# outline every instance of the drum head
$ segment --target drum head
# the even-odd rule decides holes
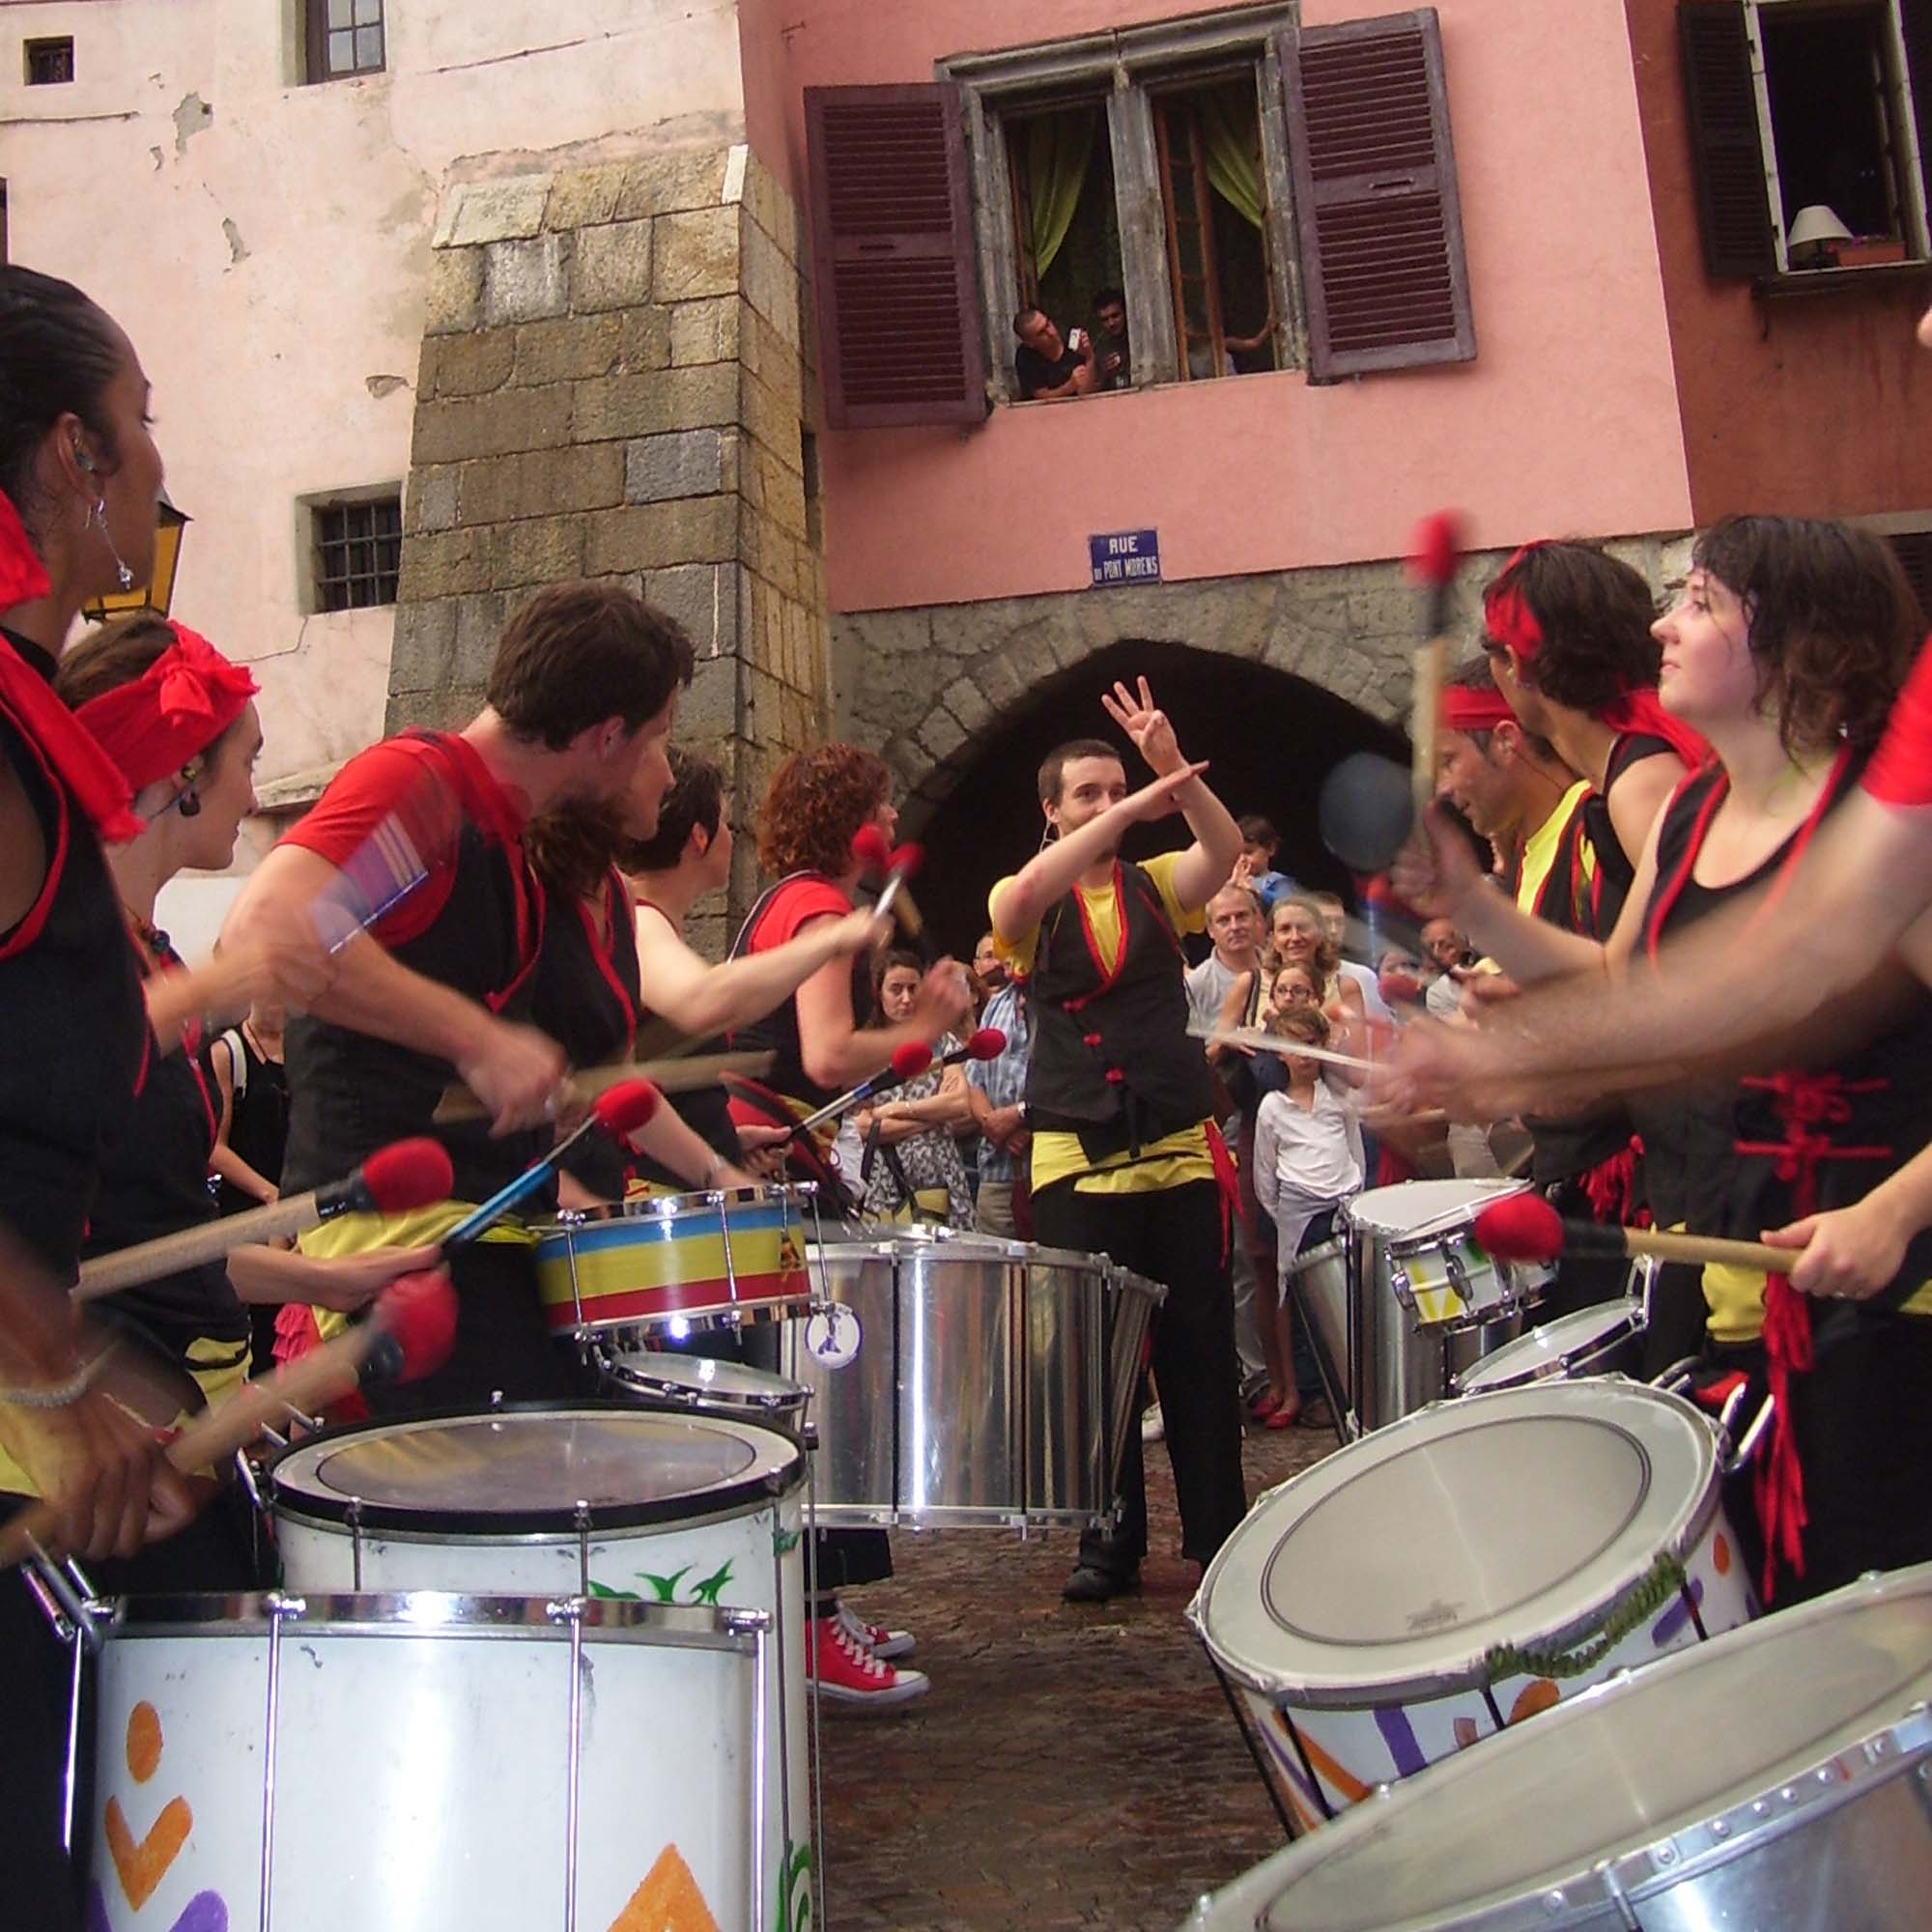
[[[1453,1225],[1459,1220],[1473,1220],[1474,1214],[1493,1201],[1525,1191],[1528,1183],[1519,1180],[1468,1179],[1417,1180],[1362,1192],[1345,1207],[1344,1212],[1354,1227],[1387,1237],[1399,1237],[1437,1224]]]
[[[1344,1706],[1443,1691],[1474,1681],[1491,1647],[1554,1642],[1586,1622],[1650,1569],[1660,1551],[1686,1552],[1718,1505],[1718,1474],[1712,1430],[1687,1402],[1640,1384],[1605,1380],[1539,1383],[1436,1405],[1353,1443],[1259,1501],[1209,1567],[1190,1615],[1221,1668],[1264,1695]]]
[[[364,1529],[477,1535],[575,1534],[580,1526],[608,1529],[671,1522],[754,1505],[793,1487],[804,1477],[800,1451],[783,1435],[727,1418],[647,1411],[626,1404],[510,1406],[494,1412],[434,1416],[328,1432],[285,1451],[270,1470],[276,1507],[306,1519],[348,1522],[353,1509]]]
[[[1104,1257],[1050,1248],[1000,1236],[935,1226],[880,1226],[869,1231],[878,1252],[889,1253],[897,1263],[952,1263],[975,1265],[1018,1265],[1089,1271],[1109,1271],[1112,1265]]]
[[[809,1393],[802,1384],[772,1373],[730,1361],[657,1350],[610,1347],[605,1350],[610,1368],[633,1387],[656,1386],[696,1399],[747,1406],[782,1406],[804,1401]]]
[[[1419,1932],[1422,1927],[1487,1925],[1510,1904],[1562,1889],[1571,1908],[1560,1922],[1580,1922],[1601,1887],[1591,1869],[1780,1791],[1809,1766],[1844,1751],[1866,1770],[1856,1745],[1906,1719],[1910,1707],[1932,1695],[1932,1565],[1867,1580],[1675,1655],[1633,1676],[1598,1687],[1444,1762],[1318,1832],[1230,1889],[1241,1901],[1225,1922],[1272,1932]],[[1719,1836],[1740,1849],[1757,1822],[1748,1808]],[[1830,1804],[1843,1784],[1836,1776],[1811,1787]],[[1649,1875],[1622,1871],[1625,1885]]]
[[[1509,1385],[1554,1373],[1573,1360],[1588,1357],[1641,1329],[1641,1309],[1629,1302],[1615,1301],[1582,1309],[1532,1329],[1485,1357],[1456,1378],[1460,1390],[1465,1394]]]

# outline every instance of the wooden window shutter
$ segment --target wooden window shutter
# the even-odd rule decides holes
[[[1286,33],[1278,41],[1286,92],[1296,220],[1306,293],[1310,377],[1315,381],[1474,358],[1475,342],[1436,12],[1433,9]]]
[[[1908,69],[1908,97],[1918,134],[1921,194],[1928,226],[1932,226],[1932,0],[1899,0],[1899,17]],[[1916,244],[1908,241],[1909,252],[1916,252]]]
[[[1680,0],[1678,19],[1693,172],[1707,270],[1716,278],[1748,278],[1775,273],[1777,260],[1767,194],[1765,158],[1742,0]]]
[[[806,88],[805,99],[815,298],[827,424],[836,428],[980,422],[986,416],[985,357],[976,287],[973,228],[958,88],[951,83]]]
[[[1924,628],[1932,614],[1932,531],[1892,533],[1888,540],[1918,603],[1920,628]]]

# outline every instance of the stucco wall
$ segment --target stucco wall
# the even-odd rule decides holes
[[[1677,373],[1694,521],[1701,525],[1742,510],[1822,517],[1923,511],[1932,517],[1932,449],[1921,430],[1932,410],[1932,355],[1916,346],[1913,324],[1932,297],[1932,272],[1913,285],[1880,278],[1837,293],[1762,301],[1745,280],[1712,281],[1705,272],[1678,44],[1675,0],[1629,0],[1629,22],[1671,344]]]
[[[828,433],[822,440],[829,596],[834,610],[857,611],[1071,590],[1086,582],[1088,533],[1155,525],[1169,579],[1203,579],[1399,556],[1419,515],[1449,501],[1466,510],[1475,541],[1499,548],[1552,531],[1613,535],[1679,528],[1690,521],[1690,500],[1622,0],[1440,0],[1439,11],[1479,351],[1475,363],[1314,388],[1293,373],[997,411],[980,430]],[[1071,4],[1045,10],[1021,0],[944,0],[889,9],[853,0],[745,0],[748,125],[753,145],[803,176],[802,91],[807,85],[930,79],[935,59],[1198,11],[1178,5]],[[1308,25],[1399,10],[1357,0],[1306,0]]]
[[[390,7],[387,72],[363,79],[299,87],[297,0],[52,0],[0,8],[0,98],[13,259],[78,281],[130,329],[151,379],[171,496],[191,517],[175,611],[257,668],[266,691],[264,781],[335,761],[381,732],[392,626],[388,611],[304,616],[298,602],[308,534],[298,497],[402,479],[407,472],[432,232],[449,181],[528,169],[533,154],[587,159],[739,138],[742,115],[734,0],[516,0]],[[24,88],[16,41],[71,32],[77,43],[72,85]]]

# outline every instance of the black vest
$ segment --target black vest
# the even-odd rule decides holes
[[[1179,943],[1153,883],[1137,865],[1117,860],[1113,886],[1121,910],[1122,940],[1118,970],[1110,975],[1091,944],[1077,888],[1046,910],[1027,981],[1035,1028],[1026,1092],[1036,1128],[1075,1132],[1092,1162],[1142,1148],[1205,1122],[1212,1110],[1212,1085],[1202,1042],[1188,1036],[1189,1012]]]
[[[148,1050],[149,1031],[135,957],[99,843],[78,802],[52,774],[24,728],[0,706],[0,757],[16,775],[40,821],[49,869],[39,903],[14,931],[0,933],[0,1217],[63,1282],[72,1280],[109,1137],[123,1122]],[[19,655],[38,670],[43,657],[30,646]]]
[[[480,1202],[531,1165],[551,1142],[548,1128],[491,1138],[486,1123],[435,1126],[431,1118],[444,1088],[458,1077],[448,1062],[312,1017],[291,1015],[284,1040],[292,1108],[283,1185],[290,1194],[341,1178],[378,1149],[398,1138],[432,1134],[448,1149],[455,1172],[454,1199]],[[461,823],[447,898],[427,931],[387,949],[398,963],[512,1020],[527,1020],[533,1007],[535,969],[545,924],[545,898],[519,842],[501,840],[466,814]],[[458,770],[435,734],[407,734],[426,759],[445,762],[449,786],[461,796]],[[533,1217],[552,1210],[554,1188],[532,1197],[522,1211]]]

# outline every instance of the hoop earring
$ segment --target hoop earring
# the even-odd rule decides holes
[[[196,789],[191,786],[180,795],[177,803],[180,814],[185,819],[191,819],[199,815],[202,810],[202,802]]]
[[[114,544],[106,523],[104,498],[97,497],[90,519],[98,528],[115,563],[118,587],[124,592],[133,586],[133,574],[120,555]]]

